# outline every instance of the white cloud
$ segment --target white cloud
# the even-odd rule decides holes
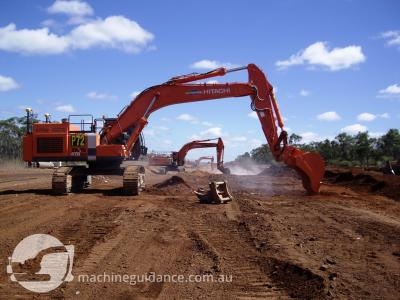
[[[51,6],[47,8],[47,12],[51,13],[52,14],[65,14],[69,16],[80,16],[93,15],[93,10],[91,6],[87,3],[82,1],[76,0],[71,0],[67,1],[61,0],[56,0]]]
[[[95,91],[92,91],[86,94],[87,97],[94,100],[117,100],[118,98],[117,96],[104,93],[100,93]]]
[[[212,123],[207,121],[204,121],[200,123],[204,126],[209,127],[213,126],[213,124]]]
[[[373,138],[378,138],[386,134],[384,133],[386,132],[368,132],[368,135]]]
[[[61,105],[56,107],[55,110],[57,111],[69,113],[73,113],[75,110],[73,106],[69,104],[70,105]]]
[[[183,114],[182,114],[175,118],[178,120],[184,121],[191,122],[197,121],[197,118],[189,114],[185,113]]]
[[[283,129],[288,132],[292,132],[292,128],[290,127],[284,126],[284,128]]]
[[[317,115],[317,119],[323,121],[336,121],[341,119],[341,117],[334,111],[330,111],[328,112],[327,112]]]
[[[147,127],[148,128],[144,128],[143,131],[144,135],[147,136],[155,136],[155,130]]]
[[[357,120],[361,121],[365,121],[367,122],[372,121],[378,118],[382,118],[386,119],[390,118],[390,115],[388,113],[378,114],[373,114],[366,112],[364,113],[362,113],[357,116]]]
[[[78,26],[71,30],[71,32],[65,35],[58,35],[50,32],[47,27],[38,29],[17,29],[15,24],[10,24],[4,27],[0,27],[0,50],[20,53],[25,54],[60,54],[71,50],[80,49],[89,49],[94,47],[118,49],[130,53],[137,53],[146,48],[153,39],[154,35],[144,29],[136,22],[121,16],[110,16],[105,19],[98,19]]]
[[[386,31],[381,34],[381,37],[385,39],[388,46],[400,46],[400,31]]]
[[[228,139],[232,142],[243,142],[247,141],[247,138],[244,136],[233,136]]]
[[[354,65],[364,62],[366,58],[362,51],[362,47],[353,45],[341,48],[335,48],[331,50],[327,47],[327,42],[317,42],[312,44],[305,49],[301,50],[297,54],[291,55],[289,59],[276,62],[276,66],[280,69],[285,69],[291,66],[307,64],[314,66],[314,65],[326,67],[332,71],[349,68]]]
[[[298,134],[302,137],[301,142],[304,143],[308,143],[317,141],[321,140],[321,138],[317,133],[311,132],[305,132]]]
[[[378,116],[382,118],[389,119],[390,118],[390,114],[388,113],[384,113],[379,115]]]
[[[253,111],[249,113],[248,114],[247,116],[251,118],[258,119],[258,116],[256,112],[254,111]]]
[[[360,124],[352,124],[354,125],[349,125],[342,128],[341,131],[352,135],[358,134],[360,132],[364,132],[368,130],[369,129],[365,126]]]
[[[301,96],[305,97],[310,95],[310,92],[306,90],[302,89],[299,94]]]
[[[222,135],[222,129],[219,127],[211,127],[206,130],[201,132],[200,134],[203,136],[209,136],[213,137],[214,136],[218,136],[218,137]]]
[[[154,128],[160,131],[167,131],[170,129],[168,127],[164,126],[160,125],[162,126],[154,126]]]
[[[11,90],[19,88],[19,85],[13,78],[5,76],[0,75],[0,92],[8,91]]]
[[[5,27],[0,28],[0,50],[20,53],[25,54],[58,54],[66,52],[69,46],[68,38],[51,33],[50,33],[48,28],[36,29],[25,29],[17,30],[16,25],[11,23]]]
[[[222,67],[229,68],[234,68],[239,66],[240,65],[229,63],[230,62],[223,63],[215,60],[211,60],[205,59],[196,62],[190,65],[190,68],[197,69],[214,69]]]
[[[132,97],[133,99],[137,97],[140,93],[139,91],[135,91],[133,92],[129,95],[131,99]]]
[[[81,25],[72,30],[69,35],[70,43],[72,48],[81,49],[87,49],[95,46],[120,49],[127,52],[136,53],[146,46],[154,37],[151,33],[142,28],[137,22],[128,19],[122,16],[110,16],[103,20],[99,19],[89,23]]]
[[[60,24],[56,23],[58,22],[52,19],[47,19],[43,21],[42,20],[41,25],[44,27],[56,27]]]
[[[357,120],[362,121],[367,121],[367,122],[375,120],[377,117],[376,115],[369,113],[365,112],[367,113],[362,113],[357,116]]]
[[[264,142],[265,145],[266,141],[263,141],[259,139],[252,139],[249,141],[251,146],[254,148],[261,146]]]
[[[400,97],[400,85],[396,84],[392,84],[394,85],[390,85],[384,89],[381,89],[379,92],[378,97],[383,98],[389,98]]]

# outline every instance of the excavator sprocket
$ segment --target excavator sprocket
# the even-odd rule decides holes
[[[145,187],[145,171],[144,167],[140,166],[129,166],[125,168],[123,175],[123,188],[124,194],[136,196],[140,194],[140,193]]]

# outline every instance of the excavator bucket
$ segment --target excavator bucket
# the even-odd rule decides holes
[[[233,200],[233,198],[229,192],[226,181],[214,181],[209,184],[210,188],[211,195],[215,203],[225,203]]]
[[[229,202],[233,200],[233,198],[228,189],[227,182],[225,181],[213,181],[209,183],[209,191],[205,191],[204,189],[200,188],[196,191],[193,192],[198,196],[198,197],[201,203],[205,203],[222,204]]]
[[[318,194],[320,189],[322,179],[324,175],[325,169],[325,164],[322,158],[318,153],[312,152],[307,152],[305,153],[299,150],[293,158],[293,162],[289,164],[300,174],[302,181],[303,186],[310,195]]]

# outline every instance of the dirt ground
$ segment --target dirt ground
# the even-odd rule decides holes
[[[121,196],[121,178],[117,176],[95,176],[93,186],[79,194],[55,196],[51,193],[51,170],[38,169],[0,170],[0,271],[0,299],[74,298],[79,299],[290,299],[400,299],[400,176],[392,176],[358,170],[344,170],[332,169],[327,172],[319,196],[306,196],[298,177],[292,171],[274,169],[253,176],[221,175],[201,171],[159,174],[153,169],[146,169],[147,190],[137,197]],[[26,236],[38,233],[50,234],[66,245],[70,244],[76,246],[73,269],[74,280],[63,284],[57,289],[47,294],[36,294],[28,291],[9,278],[5,271],[8,258],[18,243]],[[225,205],[200,204],[193,191],[200,187],[207,187],[209,180],[226,179],[235,200]],[[136,282],[78,282],[78,276],[83,274],[158,275],[183,275],[185,282],[172,282],[168,280],[143,280]]]

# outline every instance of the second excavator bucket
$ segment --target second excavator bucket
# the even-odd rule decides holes
[[[287,162],[289,166],[293,168],[300,174],[302,181],[303,186],[310,195],[318,194],[320,189],[322,179],[324,175],[325,169],[325,165],[324,161],[321,156],[317,153],[313,152],[304,152],[297,149],[292,154],[289,162]]]
[[[226,181],[214,181],[210,183],[210,189],[211,195],[215,202],[224,203],[228,202],[233,200],[233,198],[229,192],[228,188],[227,183]]]
[[[201,188],[194,192],[198,197],[201,203],[205,203],[222,204],[229,202],[233,200],[233,198],[228,189],[227,182],[225,181],[213,181],[209,183],[209,191],[205,191],[205,190]]]

